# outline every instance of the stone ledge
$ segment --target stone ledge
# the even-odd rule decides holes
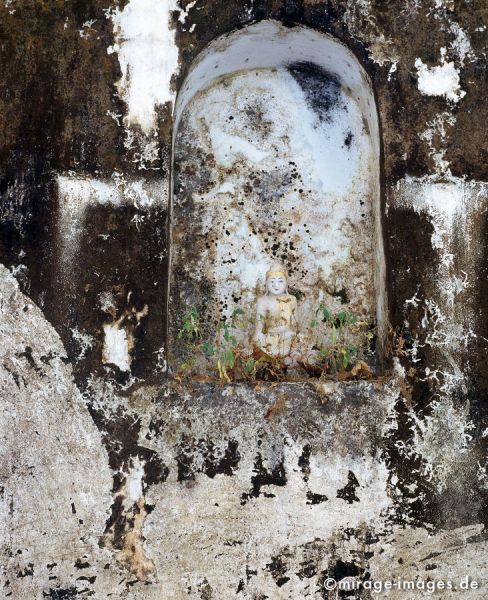
[[[195,438],[204,437],[218,442],[236,435],[248,438],[291,436],[294,440],[306,439],[308,443],[332,445],[342,448],[342,452],[361,453],[367,448],[383,446],[383,437],[388,418],[399,396],[399,390],[394,380],[377,379],[368,381],[330,382],[323,384],[281,382],[276,384],[264,383],[258,386],[245,383],[222,385],[205,382],[174,382],[138,387],[126,399],[126,408],[139,416],[143,422],[165,424],[161,426],[160,441],[166,438],[167,444],[173,436],[187,435]]]

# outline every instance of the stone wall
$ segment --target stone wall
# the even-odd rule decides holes
[[[1,224],[0,379],[2,406],[0,496],[3,597],[21,600],[37,598],[218,599],[335,598],[327,589],[327,577],[365,581],[397,578],[455,582],[459,589],[444,592],[442,597],[486,598],[485,542],[488,351],[486,208],[488,200],[486,87],[488,10],[482,1],[426,0],[379,2],[372,0],[143,0],[115,1],[1,0],[0,163]],[[167,372],[168,227],[174,100],[195,60],[209,43],[237,29],[270,18],[290,28],[300,25],[332,36],[352,50],[373,84],[380,124],[381,214],[385,259],[388,330],[386,372],[372,381],[232,384],[173,379]],[[425,597],[421,589],[411,592],[383,591],[390,598]],[[480,589],[462,590],[458,584],[465,576],[478,581]],[[370,598],[365,588],[353,597]]]

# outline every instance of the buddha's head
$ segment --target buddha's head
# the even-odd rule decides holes
[[[266,274],[266,290],[269,295],[278,296],[287,293],[287,275],[285,270],[283,266],[278,263],[274,263],[271,267]]]

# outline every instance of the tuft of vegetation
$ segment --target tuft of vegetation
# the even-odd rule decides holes
[[[186,343],[186,358],[178,367],[177,376],[195,377],[207,379],[212,378],[202,374],[210,371],[224,383],[236,381],[274,381],[307,377],[327,379],[353,379],[370,377],[372,373],[367,363],[373,355],[371,347],[375,337],[374,330],[366,320],[361,319],[344,309],[334,314],[321,303],[307,330],[297,341],[300,351],[291,362],[288,357],[270,356],[257,347],[249,348],[245,333],[254,330],[254,320],[240,308],[236,308],[230,317],[219,322],[214,332],[203,339],[200,313],[196,307],[189,308],[182,317],[178,338]]]
[[[363,320],[344,309],[335,314],[331,313],[325,305],[321,304],[316,312],[316,318],[310,322],[307,336],[311,341],[311,351],[304,356],[300,362],[308,373],[320,376],[327,375],[340,375],[342,379],[346,373],[353,372],[355,377],[358,370],[354,371],[354,367],[360,363],[362,372],[369,372],[367,362],[372,353],[371,347],[375,334],[369,323]]]
[[[231,376],[236,365],[236,361],[240,355],[236,334],[237,330],[242,329],[243,325],[240,318],[244,315],[243,309],[237,308],[233,312],[229,320],[221,321],[218,325],[216,335],[213,342],[206,341],[202,345],[202,350],[206,358],[210,360],[214,359],[220,379],[228,383],[232,381]]]

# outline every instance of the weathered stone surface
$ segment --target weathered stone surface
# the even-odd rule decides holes
[[[334,598],[325,588],[326,577],[363,579],[478,580],[482,589],[437,591],[440,598],[486,598],[488,308],[486,200],[488,141],[486,125],[488,11],[483,1],[369,0],[167,0],[95,0],[64,3],[53,0],[1,0],[0,5],[0,173],[1,261],[12,271],[1,273],[1,461],[2,567],[6,569],[1,596],[18,600],[95,598],[162,599],[277,598]],[[385,242],[387,315],[392,328],[386,336],[394,372],[385,382],[334,385],[226,386],[165,380],[169,231],[168,225],[173,123],[171,105],[193,63],[210,41],[266,18],[330,34],[353,51],[372,81],[380,120],[381,216]],[[67,193],[60,182],[70,182],[90,193]],[[148,188],[156,201],[149,207],[140,202]],[[196,240],[193,252],[200,260],[205,246]],[[398,590],[383,591],[383,597],[404,598]],[[106,188],[117,201],[99,202]],[[407,597],[424,598],[428,592],[416,589]],[[356,597],[371,598],[371,592],[363,589]]]
[[[6,577],[3,584],[2,596],[16,598],[41,598],[44,591],[77,586],[77,578],[83,574],[75,569],[75,561],[91,562],[107,517],[110,503],[110,476],[106,453],[97,430],[73,381],[72,371],[59,338],[37,307],[19,291],[17,282],[5,268],[1,266],[0,281],[0,331],[2,339],[0,350],[0,396],[2,400],[0,459],[2,522],[2,560]]]

